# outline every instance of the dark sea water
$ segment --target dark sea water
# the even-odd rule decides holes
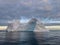
[[[53,30],[55,31],[51,30],[49,34],[49,38],[45,39],[47,40],[46,43],[49,43],[53,45],[53,44],[56,45],[60,45],[60,30]]]
[[[50,32],[48,34],[49,36],[43,39],[41,40],[43,40],[40,45],[42,44],[43,45],[60,45],[60,30],[50,30]]]
[[[0,31],[0,45],[38,45],[38,43],[37,41],[36,38],[33,32],[28,32],[29,36],[24,36],[25,38],[23,38],[25,41],[16,41],[16,42],[10,42],[13,41],[14,38],[14,36],[9,35],[10,37],[7,38],[7,35],[6,35],[7,33],[5,31]],[[55,30],[53,31],[53,30],[51,30],[48,35],[48,37],[43,38],[40,40],[40,45],[60,45],[60,31],[59,30]],[[15,36],[17,37],[16,34],[14,32]],[[30,36],[29,40],[28,40],[28,37]],[[27,35],[28,34],[23,32],[25,34]],[[21,34],[20,32],[16,32]],[[27,41],[25,40],[26,37]],[[12,32],[10,32],[12,34]],[[18,40],[20,40],[19,38]],[[11,38],[11,37],[13,37]],[[38,32],[37,32],[38,33]],[[20,35],[19,35],[20,36]],[[39,37],[39,36],[38,36]],[[20,38],[20,37],[19,37]],[[13,38],[13,39],[12,39]],[[17,39],[17,38],[16,38]],[[21,38],[22,39],[22,38]]]

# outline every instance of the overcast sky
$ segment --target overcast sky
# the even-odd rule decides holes
[[[15,17],[19,18],[20,16],[24,16],[29,17],[33,16],[41,18],[45,18],[45,20],[49,20],[48,19],[47,17],[52,18],[56,19],[54,20],[60,20],[59,17],[60,19],[60,0],[0,0],[0,19],[8,19],[17,18]],[[57,19],[57,18],[58,18],[59,19]]]

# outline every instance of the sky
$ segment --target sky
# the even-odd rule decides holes
[[[7,20],[8,19],[19,18],[20,20],[21,15],[23,17],[24,16],[28,18],[34,17],[39,18],[45,21],[50,20],[56,20],[60,21],[60,5],[59,7],[60,3],[60,0],[0,0],[0,21],[2,19]]]

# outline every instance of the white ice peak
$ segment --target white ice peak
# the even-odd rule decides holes
[[[48,31],[41,22],[41,21],[38,20],[34,18],[30,19],[27,23],[20,23],[20,20],[13,20],[12,23],[11,22],[8,26],[8,29],[6,30],[11,31]]]

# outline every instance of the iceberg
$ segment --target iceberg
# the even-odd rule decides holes
[[[40,37],[46,37],[48,34],[49,30],[44,27],[43,23],[41,23],[38,19],[34,18],[33,18],[31,19],[30,19],[26,22],[25,23],[21,23],[20,20],[13,20],[12,23],[9,24],[7,30],[7,35],[6,33],[7,38],[6,36],[7,39],[5,39],[9,41],[7,42],[25,42],[23,41],[27,42],[31,42],[32,40],[32,38],[36,38],[38,41]],[[45,35],[45,33],[46,33],[46,34]]]

